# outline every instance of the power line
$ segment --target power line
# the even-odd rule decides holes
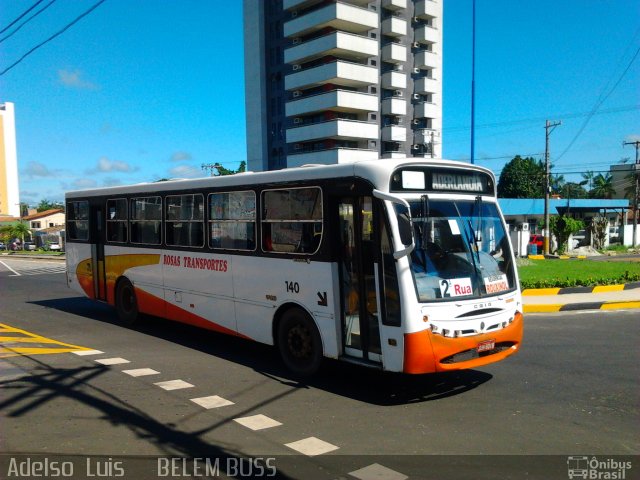
[[[4,37],[0,39],[0,43],[1,43],[12,36],[22,28],[23,26],[36,17],[54,3],[57,0],[51,0],[50,2],[41,9],[28,18],[18,26],[10,33]]]
[[[23,17],[26,15],[44,0],[39,0],[19,16],[8,25],[0,31],[0,34],[3,33],[16,23]]]
[[[85,12],[81,14],[68,24],[60,30],[27,52],[20,58],[8,67],[3,70],[0,74],[0,76],[4,75],[7,72],[20,63],[28,56],[39,48],[43,46],[57,37],[73,26],[83,18],[88,15],[99,6],[107,0],[100,0]]]
[[[622,73],[616,82],[606,95],[602,96],[602,93],[589,114],[578,131],[564,151],[556,158],[556,162],[565,155],[571,148],[582,133],[597,110],[615,90],[631,67],[640,53],[640,47],[639,47]]]
[[[563,114],[551,115],[555,118],[577,118],[590,115],[599,115],[613,113],[618,113],[640,109],[640,105],[626,105],[628,106],[614,107],[601,110],[595,113],[591,111],[585,112],[576,112]],[[476,128],[491,128],[503,126],[508,126],[522,124],[530,124],[539,123],[546,120],[546,117],[540,117],[534,118],[519,119],[501,122],[495,122],[476,125]],[[454,131],[462,131],[467,130],[471,127],[462,125],[446,127],[442,130],[450,133]]]

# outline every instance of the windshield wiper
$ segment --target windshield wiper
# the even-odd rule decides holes
[[[471,257],[473,264],[474,270],[478,272],[478,266],[476,262],[476,256],[479,264],[480,263],[479,254],[475,246],[475,242],[469,237],[469,231],[465,228],[463,228],[464,233],[468,244],[471,250]],[[472,226],[471,222],[467,217],[467,222],[471,233],[473,236],[474,241],[475,239],[475,233]],[[460,219],[464,219],[463,218],[457,205],[457,202],[452,202]],[[476,255],[474,257],[474,251]]]

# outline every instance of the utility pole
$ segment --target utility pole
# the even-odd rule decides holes
[[[634,180],[635,186],[634,190],[633,205],[634,217],[632,233],[632,248],[635,248],[636,244],[636,238],[638,222],[638,205],[640,202],[640,160],[639,155],[640,141],[636,141],[634,142],[623,142],[623,146],[628,145],[634,145],[636,150],[634,169]]]
[[[475,93],[475,57],[476,35],[476,1],[472,0],[472,71],[471,94],[471,148],[470,163],[473,164],[475,163]]]
[[[549,202],[550,196],[550,172],[549,149],[549,138],[551,133],[557,126],[561,125],[561,121],[553,122],[547,120],[545,126],[545,192],[544,215],[545,228],[544,231],[544,254],[549,256],[550,236]]]
[[[217,173],[217,164],[213,164],[209,163],[210,164],[202,164],[201,167],[202,170],[209,171],[211,177],[215,176],[214,173],[214,169]]]

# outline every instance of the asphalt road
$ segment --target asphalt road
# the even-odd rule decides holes
[[[567,478],[567,456],[632,456],[638,474],[640,446],[638,400],[640,311],[601,311],[527,315],[524,345],[518,354],[501,363],[477,370],[423,377],[392,375],[329,361],[317,377],[302,384],[287,374],[273,348],[152,318],[133,330],[118,326],[113,309],[81,297],[66,288],[64,275],[51,264],[3,260],[0,266],[2,345],[13,346],[11,336],[30,337],[28,354],[16,355],[6,349],[0,352],[0,452],[7,454],[75,455],[73,462],[86,456],[100,456],[114,474],[114,459],[129,456],[164,456],[246,458],[275,457],[279,478],[426,478],[524,478],[499,474],[521,472],[528,478]],[[128,457],[127,476],[140,467],[134,478],[153,478],[167,472],[145,464],[137,465]],[[36,353],[52,350],[76,350],[79,346],[103,352],[82,356],[72,353]],[[167,391],[154,383],[180,380],[168,385],[185,387]],[[95,360],[115,359],[128,362],[105,366]],[[0,478],[9,458],[6,454],[0,461]],[[304,448],[314,456],[300,455],[293,447]],[[134,376],[123,371],[138,370],[146,375]],[[184,469],[168,472],[184,478]]]

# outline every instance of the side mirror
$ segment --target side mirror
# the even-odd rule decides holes
[[[406,247],[413,245],[413,238],[411,222],[409,210],[407,207],[401,204],[394,204],[395,209],[401,243]]]
[[[394,242],[395,250],[393,255],[396,260],[410,254],[415,247],[413,236],[413,231],[411,223],[410,208],[408,202],[404,199],[375,189],[373,192],[374,197],[383,200],[389,213],[395,211],[395,222],[398,228],[392,228],[392,235]],[[393,224],[393,217],[390,218]]]

